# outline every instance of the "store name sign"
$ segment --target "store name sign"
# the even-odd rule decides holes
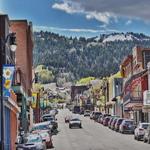
[[[149,105],[150,105],[150,90],[147,90],[143,92],[143,105],[146,105],[144,106]]]

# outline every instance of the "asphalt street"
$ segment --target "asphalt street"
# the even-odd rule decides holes
[[[80,116],[79,114],[80,119],[82,120],[82,124],[83,128],[81,129],[69,129],[69,125],[65,123],[64,118],[67,114],[72,114],[69,110],[65,109],[66,110],[60,110],[58,115],[57,116],[59,128],[59,132],[58,134],[53,136],[53,140],[54,146],[53,150],[150,150],[150,145],[148,144],[143,143],[142,141],[138,141],[134,140],[133,135],[123,134],[118,133],[107,128],[100,124],[95,122],[88,117]]]

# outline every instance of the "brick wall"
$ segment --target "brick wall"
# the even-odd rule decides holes
[[[29,96],[31,95],[32,79],[32,51],[33,47],[32,34],[32,29],[31,25],[28,24],[27,20],[14,20],[10,22],[11,27],[11,31],[16,33],[17,42],[16,59],[16,68],[19,68],[21,71],[21,84],[23,87],[25,91],[28,95]]]

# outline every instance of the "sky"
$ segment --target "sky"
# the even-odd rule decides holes
[[[39,31],[41,30],[53,32],[68,36],[80,36],[89,37],[98,36],[101,34],[107,34],[117,32],[128,32],[143,33],[150,36],[150,14],[149,12],[150,0],[0,0],[0,13],[8,14],[9,19],[27,19],[28,21],[32,21],[34,31]]]

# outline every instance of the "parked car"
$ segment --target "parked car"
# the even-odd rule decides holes
[[[99,116],[103,115],[102,114],[101,112],[95,112],[93,116],[93,120],[98,121]]]
[[[115,129],[115,125],[117,121],[118,118],[114,118],[112,122],[111,123],[110,129],[111,128],[113,131]]]
[[[134,139],[138,140],[143,139],[145,133],[145,129],[147,129],[147,128],[150,124],[150,123],[139,123],[137,127],[134,131]]]
[[[104,126],[108,126],[108,123],[110,119],[110,117],[105,117],[103,120],[103,124]]]
[[[95,111],[92,111],[90,115],[90,119],[94,119],[93,118]]]
[[[57,120],[54,115],[47,114],[42,116],[42,121],[46,122],[44,121],[50,121],[52,125],[52,130],[54,130],[52,131],[57,130],[58,126]]]
[[[31,129],[30,133],[39,133],[41,131],[45,131],[49,133],[51,135],[52,130],[53,126],[50,121],[45,121],[47,122],[43,122],[34,124],[32,128]]]
[[[18,150],[22,149],[25,150],[46,150],[46,145],[45,140],[42,140],[42,137],[38,134],[31,134],[27,136],[25,140],[25,143],[23,144],[18,144],[16,148]]]
[[[102,123],[101,122],[102,115],[100,115],[97,120],[98,123]]]
[[[69,128],[76,127],[82,128],[82,124],[80,119],[78,118],[74,118],[70,120],[69,123]]]
[[[111,116],[109,122],[108,123],[108,127],[111,128],[111,124],[112,122],[115,118],[119,118],[119,116]]]
[[[47,132],[45,131],[41,131],[43,132],[39,132],[39,133],[41,136],[44,141],[45,139],[46,144],[46,148],[52,148],[53,146],[52,140],[52,136]]]
[[[45,121],[49,121],[49,119],[53,117],[54,119],[55,117],[55,115],[53,115],[49,113],[50,114],[45,114],[41,117],[41,121],[44,122]]]
[[[150,124],[145,131],[144,138],[143,136],[143,140],[146,144],[146,141],[149,145],[150,143]]]
[[[90,110],[85,110],[84,113],[85,118],[86,116],[90,116]]]
[[[100,118],[99,123],[103,124],[103,122],[105,118],[106,117],[110,116],[109,117],[112,115],[108,114],[102,114],[102,116]]]
[[[118,118],[115,124],[115,128],[114,129],[115,131],[119,131],[119,127],[122,122],[124,119],[122,118]]]
[[[135,125],[133,120],[126,119],[121,122],[123,123],[121,123],[119,128],[119,132],[124,133],[134,133],[134,130],[136,126]]]

